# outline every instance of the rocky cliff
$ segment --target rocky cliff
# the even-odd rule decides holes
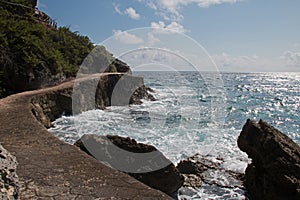
[[[89,74],[93,73],[110,72],[131,73],[130,69],[128,65],[120,60],[115,58],[104,46],[95,46],[87,36],[82,36],[77,32],[73,32],[67,27],[56,27],[56,22],[48,15],[35,9],[36,1],[26,0],[6,0],[0,2],[0,98],[2,98],[15,93],[52,86],[60,83],[71,77],[75,77],[79,69],[79,67],[88,56],[89,60],[89,65],[98,68],[96,72],[90,72]]]
[[[252,160],[252,163],[247,166],[245,177],[245,185],[249,193],[251,199],[260,200],[270,199],[275,200],[296,200],[300,199],[300,147],[288,137],[273,127],[261,120],[257,123],[254,121],[248,120],[244,126],[238,140],[238,145],[241,150],[247,153]]]
[[[156,99],[147,91],[149,90],[144,84],[143,78],[121,73],[109,73],[105,74],[98,74],[73,81],[75,86],[71,85],[69,87],[65,87],[55,91],[34,96],[31,101],[32,105],[32,112],[37,119],[48,129],[51,125],[51,121],[53,121],[63,114],[68,115],[77,114],[83,111],[94,109],[103,109],[107,106],[116,105],[141,104],[141,99],[154,100]],[[114,89],[118,84],[118,89]],[[130,99],[126,99],[127,96]]]

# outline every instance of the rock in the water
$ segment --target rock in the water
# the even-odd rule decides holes
[[[242,131],[238,139],[238,145],[241,150],[247,153],[250,158],[252,158],[252,162],[246,169],[245,185],[252,199],[260,200],[261,199],[283,199],[293,200],[300,199],[300,147],[288,137],[273,127],[261,120],[257,123],[251,120],[247,120],[247,122],[244,126]]]
[[[0,145],[0,199],[5,199],[9,200],[18,199],[19,187],[19,179],[16,173],[17,163],[16,158],[12,155]]]
[[[171,196],[183,185],[183,177],[169,160],[153,146],[145,144],[138,143],[133,139],[117,136],[84,135],[74,144],[90,155],[114,168],[127,173],[150,187],[160,190]]]
[[[202,183],[202,182],[208,185],[214,186],[222,188],[242,188],[242,183],[241,179],[243,179],[243,175],[232,171],[226,170],[221,167],[223,160],[219,159],[214,159],[214,161],[208,157],[203,156],[199,154],[193,156],[186,159],[187,160],[180,161],[177,167],[180,173],[184,174],[185,180],[184,186],[189,187],[199,187]]]
[[[216,162],[212,162],[212,161],[199,154],[197,154],[193,156],[179,162],[177,166],[177,168],[181,173],[188,174],[200,174],[205,171],[209,169],[215,169],[220,168],[220,164]]]
[[[156,100],[154,96],[150,93],[152,92],[152,93],[154,92],[151,88],[147,87],[144,85],[140,87],[134,91],[133,95],[132,95],[130,100],[130,104],[142,104],[141,98],[142,99],[148,100],[150,101],[154,101]]]

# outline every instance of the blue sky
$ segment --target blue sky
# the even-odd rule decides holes
[[[123,32],[132,29],[146,27],[155,27],[172,30],[172,33],[185,34],[193,39],[203,46],[221,71],[300,71],[300,0],[294,0],[178,0],[90,0],[86,1],[80,0],[39,0],[38,8],[47,13],[62,26],[69,26],[73,31],[77,31],[81,34],[89,36],[94,43],[101,43],[112,36],[124,39],[139,41],[140,37],[135,37],[135,32]],[[152,33],[153,41],[161,41],[161,37]],[[171,50],[172,42],[164,47]],[[180,51],[188,51],[188,46]],[[140,42],[135,43],[141,47]]]

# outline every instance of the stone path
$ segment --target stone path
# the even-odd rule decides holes
[[[88,200],[95,199],[170,199],[170,197],[163,193],[147,186],[127,175],[110,168],[87,155],[76,147],[65,143],[55,137],[42,125],[37,120],[32,113],[32,107],[31,100],[34,96],[72,87],[74,82],[70,81],[54,87],[50,88],[16,94],[0,100],[0,143],[17,158],[18,164],[17,173],[20,179],[21,185],[21,190],[20,199],[50,199],[57,200],[62,199],[66,200],[71,199],[84,199]]]

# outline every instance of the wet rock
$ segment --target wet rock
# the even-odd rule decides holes
[[[189,187],[198,188],[202,186],[202,182],[201,177],[194,174],[182,174],[184,178],[184,182],[183,187]]]
[[[17,164],[16,158],[12,155],[0,145],[0,199],[7,199],[9,200],[18,199],[19,191],[19,179],[16,172]]]
[[[195,155],[184,160],[179,162],[177,168],[179,172],[183,174],[185,178],[184,187],[198,187],[204,184],[221,189],[224,188],[230,189],[231,188],[236,188],[243,189],[243,185],[242,178],[243,180],[243,175],[236,172],[230,171],[222,168],[223,159],[216,159],[212,160],[212,158],[203,156],[199,154]]]
[[[188,174],[200,174],[205,171],[209,169],[215,169],[220,168],[220,163],[214,162],[199,154],[197,154],[193,156],[188,158],[185,160],[180,161],[178,165],[177,164],[177,168],[181,173]]]
[[[300,147],[288,137],[267,123],[261,120],[257,123],[248,119],[238,139],[238,145],[241,150],[247,153],[250,158],[252,158],[252,163],[248,165],[245,175],[245,185],[249,192],[252,199],[286,199],[293,200],[300,199]]]
[[[140,143],[138,143],[133,139],[123,137],[115,136],[84,135],[74,144],[77,146],[88,154],[114,168],[127,173],[138,180],[151,187],[162,191],[171,196],[183,185],[183,177],[174,166],[162,153],[157,150],[154,146]]]
[[[154,96],[151,93],[155,92],[150,88],[144,85],[142,85],[142,86],[135,90],[132,96],[131,95],[130,104],[138,104],[136,105],[142,104],[141,98],[142,99],[148,100],[150,101],[154,101],[156,100]]]

